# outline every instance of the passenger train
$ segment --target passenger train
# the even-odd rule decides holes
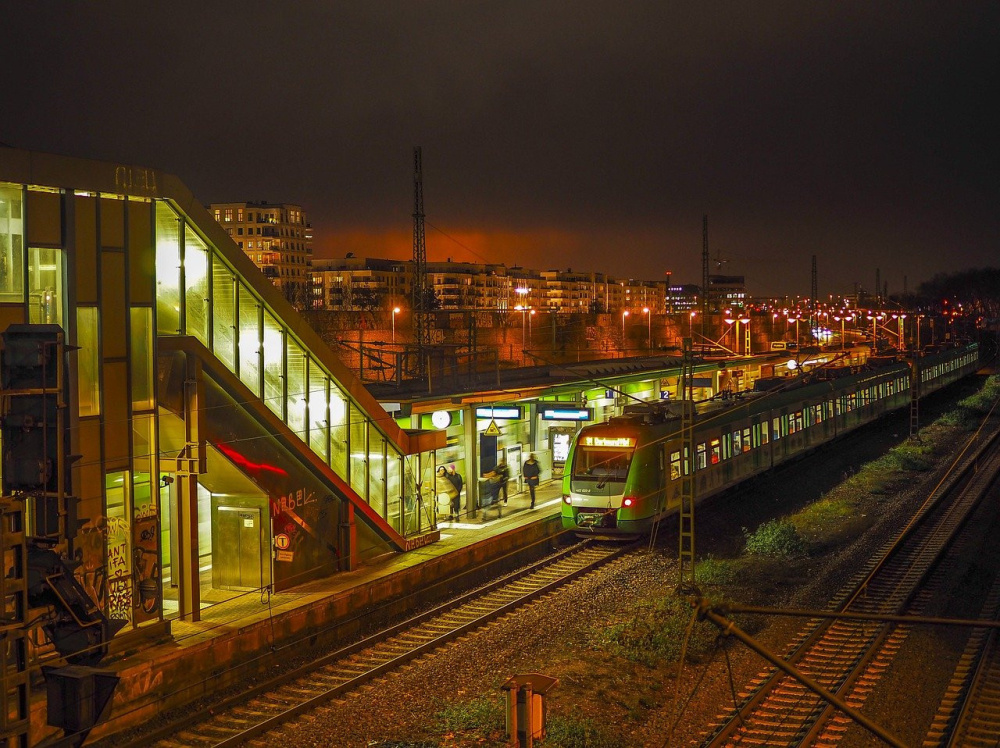
[[[911,371],[920,375],[919,393],[922,397],[978,369],[979,345],[967,344],[930,353],[911,362],[892,359],[871,359],[865,367],[824,367],[798,377],[759,379],[753,390],[697,404],[681,401],[626,406],[624,414],[580,430],[571,446],[563,478],[561,513],[564,529],[608,535],[634,535],[648,532],[654,521],[680,509],[681,476],[690,472],[693,461],[682,443],[681,425],[682,407],[694,408],[694,493],[696,502],[721,492],[911,402]]]

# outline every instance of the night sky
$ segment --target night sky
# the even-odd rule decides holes
[[[159,168],[177,175],[202,202],[247,200],[300,202],[313,223],[315,256],[412,256],[412,147],[422,145],[428,258],[595,271],[621,276],[701,283],[702,214],[708,214],[712,272],[745,275],[752,295],[810,294],[811,255],[817,255],[820,295],[873,288],[877,268],[893,294],[949,270],[1000,264],[999,2],[611,2],[603,1],[403,2],[67,2],[12,0],[3,6],[0,142],[16,147]]]

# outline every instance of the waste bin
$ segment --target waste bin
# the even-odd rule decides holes
[[[524,674],[511,677],[502,687],[506,692],[506,719],[507,733],[511,738],[511,744],[527,748],[531,748],[534,739],[544,738],[545,718],[545,695],[558,684],[558,680],[541,674]]]

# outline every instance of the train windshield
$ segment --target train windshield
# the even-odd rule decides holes
[[[602,484],[612,481],[622,482],[626,480],[636,441],[634,437],[617,437],[583,436],[578,443],[574,458],[572,477],[575,480],[583,480],[596,481]]]

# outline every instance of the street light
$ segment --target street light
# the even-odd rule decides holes
[[[738,356],[739,350],[739,341],[738,330],[737,328],[735,339],[734,349],[734,354]],[[731,318],[726,317],[723,321],[732,328],[735,323],[736,325],[736,320]],[[728,334],[728,330],[724,334],[722,340]]]
[[[515,310],[521,312],[522,316],[522,351],[526,350],[526,334],[525,330],[526,320],[525,314],[528,308],[519,304],[515,306]]]
[[[647,349],[651,351],[651,311],[648,307],[644,307],[643,310],[647,317]]]
[[[534,309],[530,309],[527,317],[528,325],[528,339],[530,340],[532,339],[531,328],[531,318],[535,315],[536,311]]]
[[[697,313],[696,311],[691,311],[689,314],[689,337],[693,338],[693,321]]]
[[[397,314],[401,311],[399,307],[394,307],[392,310],[392,343],[395,344],[395,318]]]

